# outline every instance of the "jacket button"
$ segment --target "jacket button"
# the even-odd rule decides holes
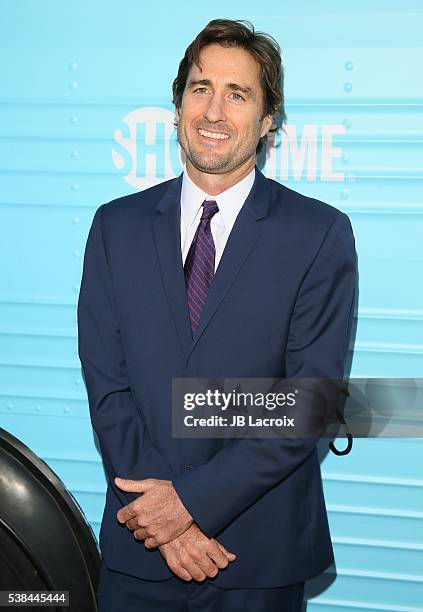
[[[184,466],[184,470],[186,471],[192,469],[193,469],[191,465],[189,465],[185,464]]]

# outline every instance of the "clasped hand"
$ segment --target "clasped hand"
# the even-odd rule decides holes
[[[236,555],[226,550],[224,546],[212,538],[208,538],[194,522],[192,517],[181,501],[171,481],[158,479],[130,480],[115,478],[115,483],[122,491],[141,493],[140,497],[119,510],[117,517],[119,522],[126,525],[133,532],[136,539],[143,540],[147,548],[159,547],[161,553],[171,570],[184,580],[194,579],[200,581],[208,577],[215,577],[220,569],[225,568],[229,562],[235,560]]]
[[[140,497],[122,508],[117,514],[117,518],[120,523],[126,523],[127,527],[134,531],[134,538],[145,541],[145,546],[149,549],[169,542],[185,532],[194,520],[183,504],[175,490],[171,481],[154,479],[138,480],[126,480],[115,478],[115,484],[121,489],[128,492],[142,493]]]

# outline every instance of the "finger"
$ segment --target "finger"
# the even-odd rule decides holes
[[[190,558],[184,559],[180,561],[180,565],[191,575],[193,579],[200,582],[206,579],[206,575],[194,561]]]
[[[146,548],[153,548],[163,544],[168,542],[161,542],[157,541],[157,539],[153,537],[147,537],[144,544]]]
[[[199,568],[204,572],[206,576],[210,578],[214,578],[218,573],[219,569],[217,565],[208,557],[206,553],[199,559],[197,558],[195,562]]]
[[[211,540],[208,545],[206,550],[208,555],[216,565],[219,569],[223,569],[227,567],[229,563],[229,560],[225,553],[220,549],[216,541]]]
[[[134,538],[141,541],[144,540],[147,536],[144,529],[142,527],[141,529],[137,529],[133,532]]]
[[[116,477],[114,480],[115,484],[121,489],[129,492],[144,493],[151,489],[153,485],[152,483],[153,479],[137,480],[124,479]]]
[[[131,520],[126,521],[126,525],[128,529],[132,531],[135,529],[139,529],[140,527],[137,517],[133,518],[129,519]]]
[[[175,564],[174,569],[171,568],[174,573],[182,579],[186,581],[189,581],[193,579],[193,578],[189,572],[181,566]]]
[[[192,577],[188,571],[182,567],[173,554],[171,554],[168,552],[166,553],[162,547],[160,550],[165,559],[166,562],[170,570],[183,580],[188,581],[192,580]]]
[[[125,523],[136,515],[135,511],[131,509],[133,508],[129,505],[120,509],[117,513],[117,518],[120,523]]]
[[[215,541],[220,549],[230,561],[232,561],[236,559],[236,554],[230,552],[220,543],[216,540]]]

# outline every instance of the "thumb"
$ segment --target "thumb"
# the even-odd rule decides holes
[[[236,554],[229,552],[221,543],[216,540],[217,545],[218,545],[221,550],[229,560],[233,560],[236,558]]]
[[[125,479],[117,477],[114,480],[115,484],[121,489],[125,491],[139,493],[144,493],[150,489],[152,485],[150,484],[149,479],[143,480],[137,480]]]

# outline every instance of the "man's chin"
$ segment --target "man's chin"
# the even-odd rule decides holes
[[[218,158],[215,157],[211,158],[206,158],[194,157],[189,160],[192,164],[198,171],[211,174],[215,174],[224,173],[230,171],[232,165],[227,157],[223,158],[222,157]]]

